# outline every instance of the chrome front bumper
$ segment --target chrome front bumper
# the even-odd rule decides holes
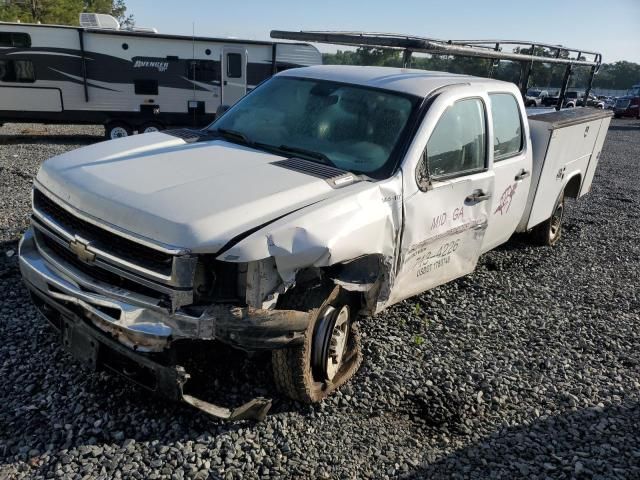
[[[21,241],[19,249],[19,263],[23,279],[29,288],[64,305],[70,305],[79,310],[84,318],[100,330],[133,350],[140,352],[161,352],[170,347],[173,341],[182,339],[219,340],[232,346],[247,350],[274,349],[301,342],[310,320],[310,313],[291,310],[267,310],[224,304],[211,305],[196,317],[179,311],[173,312],[159,304],[155,299],[95,280],[61,261],[44,245],[38,244],[33,230],[29,228]]]
[[[56,260],[55,255],[45,247],[36,245],[33,229],[29,229],[21,241],[19,249],[19,263],[22,276],[28,286],[59,302],[79,306],[95,326],[101,330],[110,334],[129,347],[142,352],[158,352],[166,348],[172,339],[186,338],[213,339],[213,320],[210,316],[204,317],[195,317],[179,313],[172,313],[157,304],[157,300],[97,281],[68,265]]]

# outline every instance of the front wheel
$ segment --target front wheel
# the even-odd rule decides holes
[[[358,369],[362,361],[361,339],[357,324],[353,321],[356,311],[349,303],[347,296],[334,291],[315,313],[306,331],[301,345],[273,351],[272,357],[274,380],[279,391],[292,399],[308,403],[314,403],[322,400],[350,379]]]
[[[546,246],[552,246],[556,244],[561,237],[562,229],[562,222],[564,214],[564,193],[562,193],[555,204],[553,212],[550,218],[533,228],[532,235],[535,243]]]

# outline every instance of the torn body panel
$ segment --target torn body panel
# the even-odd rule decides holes
[[[260,259],[273,258],[277,271],[286,289],[295,284],[297,271],[310,267],[323,268],[356,261],[363,256],[381,259],[378,266],[378,277],[374,280],[366,269],[358,268],[350,270],[351,279],[334,277],[337,284],[341,284],[348,290],[369,291],[375,286],[380,295],[370,301],[376,305],[375,310],[382,309],[387,299],[384,294],[390,291],[389,285],[394,275],[393,267],[401,230],[402,208],[402,176],[400,172],[393,177],[385,181],[375,183],[363,182],[344,188],[341,193],[314,206],[312,212],[303,209],[277,221],[247,237],[223,253],[217,260],[236,262],[254,262]],[[263,293],[254,292],[256,302]],[[359,279],[352,276],[357,272],[363,273]]]

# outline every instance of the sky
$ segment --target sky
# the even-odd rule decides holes
[[[601,52],[605,63],[624,60],[640,63],[640,0],[538,0],[531,2],[516,0],[371,0],[364,1],[328,0],[309,2],[302,0],[227,0],[182,0],[178,2],[162,0],[126,0],[128,12],[133,14],[137,25],[143,27],[156,27],[158,32],[191,35],[193,27],[197,36],[230,37],[253,39],[268,39],[270,30],[350,30],[400,33],[443,39],[496,39],[527,40],[563,45],[568,47]],[[321,51],[335,51],[336,47],[318,46]]]

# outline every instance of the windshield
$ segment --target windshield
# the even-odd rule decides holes
[[[288,156],[297,156],[324,163],[328,163],[345,170],[366,174],[375,178],[382,178],[391,173],[393,153],[413,111],[419,103],[419,98],[389,91],[319,80],[288,77],[273,77],[235,105],[209,127],[209,131],[217,131],[243,143],[257,148],[270,149]]]
[[[528,96],[532,97],[536,97],[540,96],[541,92],[536,90],[534,91],[530,91],[528,92]]]
[[[635,86],[628,90],[627,95],[630,96],[640,96],[640,86]]]

